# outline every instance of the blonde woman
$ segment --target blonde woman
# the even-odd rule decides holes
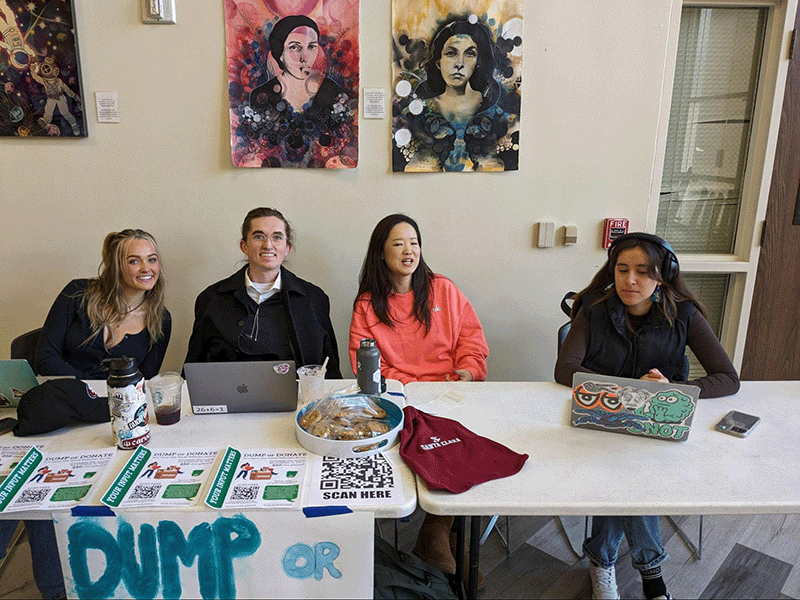
[[[101,264],[96,278],[72,280],[57,297],[45,321],[36,350],[35,371],[41,375],[71,375],[83,379],[105,379],[108,373],[102,362],[105,358],[126,356],[135,358],[144,378],[151,378],[159,372],[171,334],[171,317],[164,305],[165,282],[161,269],[161,259],[156,242],[152,235],[140,229],[127,229],[107,235],[103,244]]]

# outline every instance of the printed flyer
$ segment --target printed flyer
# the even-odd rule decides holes
[[[208,506],[219,509],[272,508],[299,508],[298,500],[304,479],[308,453],[294,449],[276,449],[254,450],[243,452],[228,446],[205,501]]]
[[[28,443],[23,444],[16,444],[8,446],[0,446],[0,485],[11,471],[29,451],[33,447],[42,452],[45,450],[46,444],[38,444],[34,446]]]
[[[114,508],[147,507],[184,507],[196,504],[199,498],[199,493],[208,477],[219,450],[218,448],[174,449],[149,449],[143,446],[139,446],[103,496],[102,502]]]
[[[0,511],[10,512],[28,510],[58,510],[74,506],[84,499],[107,466],[115,452],[114,448],[101,449],[94,451],[80,451],[46,454],[36,447],[31,447],[4,480],[0,488]]]

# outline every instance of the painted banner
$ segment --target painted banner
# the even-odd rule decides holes
[[[71,0],[49,0],[45,2],[30,0],[0,0],[0,136],[15,136],[19,137],[48,136],[86,137],[87,133],[74,13]]]
[[[171,449],[149,449],[140,445],[132,455],[102,499],[108,505],[114,507],[168,506],[177,507],[196,505],[199,499],[199,493],[208,477],[219,450],[215,448]]]
[[[523,0],[393,0],[392,7],[394,96],[393,101],[393,170],[409,172],[468,171],[505,171],[518,169],[520,111],[522,74]]]
[[[223,0],[225,9],[232,162],[236,167],[287,167],[354,168],[358,161],[359,19],[359,0]]]
[[[84,499],[114,456],[115,449],[111,448],[92,451],[80,451],[45,454],[33,446],[16,465],[5,479],[0,487],[0,511],[6,512],[36,510],[45,510],[49,511],[70,508]]]
[[[292,449],[249,450],[243,453],[229,446],[221,461],[205,501],[208,506],[217,509],[277,508],[299,508],[299,499],[305,474],[308,456],[306,452]]]
[[[254,511],[245,513],[176,512],[136,513],[106,517],[74,517],[65,513],[55,513],[54,520],[67,594],[73,598],[373,598],[373,535],[374,519],[372,513],[353,513],[307,519],[301,512]]]

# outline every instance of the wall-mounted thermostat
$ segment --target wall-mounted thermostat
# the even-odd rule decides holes
[[[608,249],[613,241],[614,239],[628,233],[629,219],[621,219],[607,218],[605,221],[603,236],[603,248]]]

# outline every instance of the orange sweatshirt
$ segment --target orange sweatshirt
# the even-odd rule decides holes
[[[390,295],[388,302],[389,314],[394,322],[394,328],[379,322],[371,305],[371,296],[367,292],[358,299],[351,321],[349,346],[352,369],[356,372],[356,353],[362,338],[374,338],[381,353],[381,374],[387,378],[396,379],[404,384],[415,381],[444,381],[448,374],[456,380],[455,369],[467,369],[476,381],[486,380],[487,371],[486,360],[488,349],[482,328],[473,307],[451,280],[435,274],[430,297],[431,328],[426,336],[424,327],[413,315],[413,292]]]

